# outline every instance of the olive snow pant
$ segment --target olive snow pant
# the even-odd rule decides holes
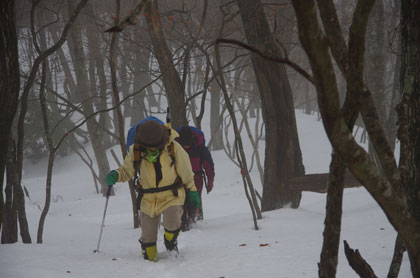
[[[156,217],[151,217],[141,212],[140,213],[140,217],[142,232],[141,238],[141,242],[146,243],[151,243],[157,241],[158,228],[160,219],[160,215],[154,216]],[[163,212],[163,219],[162,224],[165,229],[169,231],[174,231],[180,228],[181,224],[181,219],[183,212],[183,207],[180,205],[176,205],[168,208]]]

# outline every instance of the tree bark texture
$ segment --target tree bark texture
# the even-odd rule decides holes
[[[402,240],[399,234],[398,234],[396,238],[395,244],[393,257],[391,261],[390,267],[388,273],[387,278],[398,278],[399,273],[403,257],[403,255],[406,249]]]
[[[9,224],[5,225],[3,231],[5,233],[14,233],[8,235],[5,239],[11,242],[1,242],[4,243],[12,243],[17,241],[18,230],[16,224],[16,217],[19,224],[21,238],[23,243],[32,243],[31,237],[29,232],[29,228],[26,215],[25,204],[25,198],[23,190],[19,182],[17,168],[16,170],[17,164],[16,145],[10,134],[9,151],[6,167],[7,177],[7,181],[6,192],[12,190],[11,194],[7,199],[6,205],[11,207],[8,208],[9,216],[5,210],[6,215],[4,219],[8,219]],[[3,241],[3,234],[2,239]]]
[[[157,1],[148,1],[145,7],[144,13],[147,23],[149,32],[152,42],[153,52],[159,64],[161,75],[162,73],[162,80],[166,93],[170,109],[171,117],[171,122],[174,127],[184,126],[188,125],[186,117],[186,110],[184,94],[184,87],[173,62],[172,56],[163,32]]]
[[[324,222],[323,243],[321,254],[321,259],[319,265],[319,277],[335,277],[337,268],[341,228],[343,193],[346,169],[340,156],[337,152],[333,151],[330,167],[330,171],[325,220]],[[354,83],[358,84],[357,80],[363,76],[363,70],[358,75],[348,72],[355,68],[357,60],[347,63],[348,49],[341,31],[338,16],[333,1],[318,1],[318,6],[327,37],[331,38],[335,43],[331,45],[331,51],[334,58],[339,61],[339,66],[346,80],[347,88],[343,105],[341,111],[347,128],[352,131],[359,113],[360,98],[355,90]],[[358,47],[353,41],[353,37],[349,37],[353,47]]]
[[[325,278],[330,277],[335,277],[338,261],[338,254],[341,230],[342,207],[344,186],[343,187],[345,169],[341,159],[336,153],[333,153],[333,157],[330,166],[330,171],[328,189],[326,209],[326,214],[324,222],[323,241],[319,266],[319,277]]]
[[[394,67],[393,83],[391,99],[390,108],[385,125],[385,127],[387,134],[387,138],[390,145],[393,150],[395,150],[396,140],[397,136],[398,122],[396,109],[397,105],[400,101],[401,97],[400,85],[401,57],[401,55],[396,55]],[[401,49],[400,44],[401,46],[400,32],[398,38],[398,46],[396,52],[400,53]]]
[[[362,98],[362,115],[368,131],[379,157],[383,171],[373,164],[368,155],[355,141],[346,125],[339,108],[339,101],[337,85],[329,50],[329,42],[323,33],[318,23],[315,2],[308,0],[292,0],[296,12],[300,39],[310,61],[318,94],[318,101],[325,130],[334,150],[340,155],[346,165],[357,179],[362,183],[384,211],[390,222],[401,235],[406,245],[410,258],[411,266],[414,277],[420,277],[420,222],[412,217],[405,203],[405,198],[401,189],[398,171],[396,163],[383,131],[378,123],[375,107],[373,106],[370,93],[364,89],[358,91]],[[364,10],[356,20],[363,21],[369,13],[369,9],[374,1],[358,1],[358,8]],[[355,33],[355,39],[364,40],[358,27],[350,30]],[[348,48],[356,51],[358,49]],[[354,59],[349,58],[350,62]]]
[[[384,6],[383,1],[377,1],[376,0],[369,17],[367,33],[370,36],[366,36],[366,55],[365,71],[366,81],[369,88],[372,93],[378,113],[381,125],[384,126],[386,118],[386,112],[387,110],[385,102],[386,101],[385,88],[386,64],[386,59],[385,55],[387,44],[385,40]]]
[[[265,154],[262,211],[274,210],[289,205],[293,208],[299,207],[302,192],[295,190],[290,190],[286,182],[291,178],[304,175],[304,169],[297,131],[292,92],[284,65],[273,62],[252,54],[251,58],[262,102],[265,125],[266,143]],[[279,56],[280,52],[274,41],[261,2],[257,0],[237,0],[248,44],[262,52],[274,56]]]
[[[47,66],[47,62],[44,60],[42,64],[42,73],[40,89],[39,93],[41,109],[43,123],[46,140],[48,147],[49,151],[47,171],[46,184],[46,191],[44,207],[41,213],[38,226],[37,237],[37,243],[39,244],[43,243],[43,233],[45,221],[50,207],[51,199],[52,174],[54,163],[56,149],[55,149],[50,130],[49,122],[48,118],[45,91],[46,76],[48,71]]]
[[[420,33],[420,24],[419,20],[420,12],[420,2],[411,0],[413,1],[402,1],[402,24],[404,24],[402,32],[402,89],[403,97],[402,104],[406,113],[408,138],[407,142],[409,150],[406,173],[407,181],[406,188],[408,195],[408,203],[413,216],[420,222],[420,39],[418,34]]]
[[[409,0],[407,1],[401,1],[401,23],[402,29],[401,36],[402,46],[401,51],[402,55],[401,68],[402,92],[402,100],[399,109],[404,116],[400,120],[400,129],[405,130],[406,134],[405,138],[401,140],[401,152],[406,153],[406,159],[405,168],[402,168],[404,179],[403,184],[407,197],[407,201],[410,213],[415,220],[420,224],[420,52],[419,48],[420,42],[419,34],[420,30],[420,24],[419,20],[420,12],[420,1]],[[420,243],[416,247],[410,242],[408,242],[405,236],[401,234],[406,246],[409,256],[412,270],[414,277],[420,277]],[[420,231],[417,234],[417,240],[420,241]]]
[[[12,145],[11,135],[9,138],[10,140],[9,144],[11,148],[9,148],[7,159],[6,168],[6,174],[7,178],[6,185],[4,190],[5,194],[5,202],[2,213],[3,215],[3,224],[1,238],[1,244],[10,243],[14,243],[18,241],[17,212],[16,205],[14,200],[15,194],[16,183],[18,183],[15,166],[16,161],[14,159],[16,155],[16,149]]]
[[[10,131],[17,107],[20,87],[20,78],[17,41],[15,13],[15,0],[5,0],[0,2],[0,14],[2,15],[0,18],[0,76],[0,130],[3,130],[0,133],[0,230],[2,223],[4,198],[3,197],[3,188],[5,167],[7,159],[7,155],[9,147],[9,137]]]
[[[385,48],[386,44],[385,39],[384,12],[383,1],[375,1],[375,3],[370,14],[367,33],[370,35],[366,37],[366,57],[365,70],[366,82],[372,94],[375,104],[381,126],[385,127],[386,115],[386,110],[387,110],[385,102],[386,98],[385,91],[385,77],[386,73]],[[374,161],[377,159],[375,150],[369,139],[369,153]]]

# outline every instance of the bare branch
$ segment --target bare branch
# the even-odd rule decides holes
[[[287,59],[273,56],[267,55],[263,53],[257,49],[239,41],[232,39],[231,39],[220,38],[215,41],[216,45],[220,44],[221,43],[226,43],[236,45],[248,50],[268,60],[289,65],[292,68],[313,84],[315,84],[315,82],[312,76],[297,64]]]

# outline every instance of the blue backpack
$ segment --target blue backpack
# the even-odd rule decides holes
[[[132,126],[129,130],[127,135],[127,139],[126,144],[127,152],[129,151],[129,147],[133,144],[134,144],[134,140],[136,132],[136,129],[137,125],[150,120],[154,120],[158,122],[163,125],[164,125],[164,122],[153,116],[149,116],[144,119],[138,122]]]

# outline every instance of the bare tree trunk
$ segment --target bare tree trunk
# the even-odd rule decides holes
[[[386,121],[385,125],[385,129],[387,133],[387,138],[390,145],[393,150],[395,150],[396,139],[397,135],[398,123],[398,119],[397,115],[396,108],[398,104],[401,100],[401,95],[402,95],[400,83],[401,61],[401,34],[400,29],[395,40],[396,48],[395,63],[393,69],[393,80],[391,97],[389,110]],[[393,9],[396,15],[399,15],[401,18],[401,7],[400,0],[393,0]],[[396,19],[391,26],[398,26],[400,17]]]
[[[396,59],[394,67],[394,78],[392,88],[392,93],[389,113],[385,125],[385,129],[387,133],[387,138],[390,145],[393,150],[395,150],[396,139],[397,135],[397,128],[398,128],[397,124],[398,119],[397,118],[396,107],[399,102],[401,100],[400,81],[401,59],[400,54],[396,55]],[[400,53],[400,47],[398,47],[397,53]],[[398,45],[400,45],[400,40],[398,40]]]
[[[44,61],[42,65],[42,78],[39,95],[40,95],[41,112],[42,114],[44,128],[46,140],[48,146],[49,152],[47,171],[46,186],[46,190],[45,203],[39,220],[37,236],[37,243],[39,244],[43,243],[43,233],[46,217],[48,213],[51,201],[52,174],[53,166],[54,165],[55,151],[50,130],[47,112],[47,107],[45,93],[45,89],[46,75],[48,70],[47,67],[47,63]]]
[[[420,194],[420,73],[419,69],[420,65],[420,52],[418,48],[420,41],[418,35],[420,31],[420,26],[418,21],[420,14],[420,2],[411,0],[413,1],[402,1],[402,22],[403,26],[402,35],[402,67],[401,78],[403,81],[402,88],[403,96],[401,105],[404,109],[407,122],[402,122],[401,125],[407,125],[407,144],[409,149],[406,172],[407,182],[406,187],[409,207],[414,218],[420,221],[420,202],[419,198]],[[420,267],[420,261],[417,262]]]
[[[70,55],[72,59],[75,71],[77,91],[84,93],[79,97],[83,97],[82,108],[86,116],[94,114],[93,103],[89,89],[88,76],[86,62],[86,58],[84,53],[80,25],[78,24],[74,26],[69,35],[68,44]],[[101,140],[101,134],[99,127],[94,118],[90,118],[86,123],[93,150],[98,164],[99,174],[99,178],[101,182],[102,193],[105,197],[107,190],[107,186],[105,182],[105,175],[109,172],[110,168],[103,144],[103,140]],[[68,0],[69,10],[70,12],[72,10],[73,0]]]
[[[91,88],[95,87],[97,90],[92,90],[93,100],[95,106],[97,110],[103,110],[107,109],[107,89],[108,87],[106,73],[105,75],[106,67],[103,57],[106,55],[105,50],[104,43],[99,43],[106,41],[104,35],[97,32],[98,24],[95,20],[95,14],[92,2],[90,2],[88,8],[88,15],[86,29],[89,34],[87,37],[89,59],[94,61],[94,70],[96,67],[96,71],[99,87],[92,83],[95,80],[90,80]],[[112,126],[109,113],[100,113],[97,121],[100,127],[107,130],[110,130]],[[105,132],[99,131],[98,136],[103,143],[105,149],[111,146],[112,142],[111,137]]]
[[[172,56],[168,47],[162,28],[162,24],[160,20],[160,16],[157,1],[149,1],[145,7],[145,15],[147,12],[147,23],[149,27],[148,29],[152,40],[153,52],[159,64],[162,75],[162,81],[165,88],[166,94],[170,108],[172,126],[176,127],[181,126],[186,126],[188,123],[186,117],[186,109],[184,95],[184,88],[179,75],[173,63]]]
[[[388,44],[385,40],[384,11],[383,1],[375,1],[375,4],[369,17],[367,34],[370,34],[366,38],[366,59],[365,68],[367,84],[373,96],[378,113],[379,118],[382,126],[384,126],[386,118],[386,108],[385,85],[386,65],[385,48]]]
[[[123,158],[125,158],[127,153],[125,141],[125,134],[124,130],[125,128],[125,124],[124,118],[122,112],[121,105],[119,105],[120,100],[119,95],[119,89],[117,83],[117,76],[116,63],[117,65],[116,48],[118,47],[119,39],[119,33],[113,31],[111,40],[109,58],[111,75],[112,87],[112,93],[114,106],[116,106],[115,112],[116,118],[114,118],[114,126],[116,127],[116,131],[119,135],[119,142]],[[116,8],[114,24],[118,25],[120,14],[120,0],[116,0]]]
[[[357,144],[346,126],[339,107],[339,100],[336,80],[330,53],[330,46],[334,46],[337,42],[336,38],[332,37],[327,38],[318,24],[317,11],[314,1],[308,0],[292,0],[297,17],[300,40],[310,61],[318,96],[318,101],[325,130],[334,150],[338,153],[352,173],[365,187],[382,208],[391,223],[404,240],[410,257],[411,266],[413,277],[420,277],[420,221],[416,220],[409,212],[401,186],[400,177],[393,153],[387,142],[385,134],[381,128],[371,94],[363,82],[363,77],[358,79],[352,86],[357,93],[362,98],[361,105],[361,110],[365,125],[379,158],[383,171],[373,164],[365,150]],[[348,68],[348,74],[357,76],[363,72],[363,67],[364,24],[369,15],[370,10],[373,5],[374,0],[359,0],[356,8],[357,14],[354,18],[354,22],[358,23],[352,31],[354,42],[349,42],[349,55],[342,55],[343,60],[335,58],[341,69],[346,72],[345,62],[340,62],[346,60],[356,64]],[[409,9],[410,15],[416,9]],[[418,14],[412,18],[418,18]],[[413,35],[419,33],[413,31]]]
[[[370,35],[366,37],[366,60],[365,67],[367,84],[372,94],[378,114],[380,120],[381,126],[385,127],[386,113],[386,106],[385,102],[386,98],[385,91],[385,72],[386,74],[385,48],[386,44],[384,31],[384,12],[383,1],[375,1],[375,4],[369,17],[369,20],[367,33]],[[369,139],[369,152],[372,158],[377,161],[376,153]]]
[[[13,120],[17,109],[20,86],[20,79],[17,42],[15,12],[15,0],[5,0],[0,2],[0,27],[0,53],[2,53],[0,56],[0,130],[3,130],[0,133],[0,228],[1,230],[3,219],[3,207],[4,203],[3,190],[5,168],[7,161],[7,156],[9,149],[9,136]]]
[[[13,193],[11,197],[12,197],[11,213],[9,218],[12,222],[10,226],[14,227],[16,223],[15,217],[17,217],[19,224],[21,238],[23,243],[32,243],[31,237],[29,232],[29,228],[26,215],[25,204],[25,198],[24,193],[22,187],[19,183],[19,180],[17,174],[18,172],[16,168],[17,164],[16,147],[15,141],[11,139],[9,143],[9,153],[7,165],[7,184],[12,186]],[[14,236],[17,240],[17,233],[18,233],[17,228],[13,228]],[[10,135],[12,139],[12,132]]]
[[[16,148],[12,144],[12,136],[10,135],[10,140],[9,144],[10,146],[7,159],[6,168],[7,179],[6,186],[4,190],[5,194],[5,202],[2,213],[3,215],[3,224],[1,238],[1,244],[10,243],[14,243],[18,241],[17,215],[17,211],[14,204],[14,192],[16,187],[16,183],[18,183],[16,172],[16,160],[14,159],[16,155]]]
[[[113,31],[112,36],[110,50],[110,64],[112,85],[113,101],[116,106],[116,111],[117,119],[114,119],[115,125],[118,129],[119,137],[119,141],[123,158],[125,158],[127,154],[125,139],[125,134],[124,130],[125,126],[125,119],[122,112],[120,102],[119,93],[119,89],[117,85],[116,56],[116,50],[115,48],[118,41],[119,33]],[[139,217],[137,207],[136,195],[133,181],[128,183],[132,204],[133,218],[133,222],[134,228],[138,228],[140,224],[139,221]],[[120,13],[120,0],[116,0],[116,12],[114,24],[118,25]]]
[[[326,209],[326,214],[324,222],[323,242],[319,266],[319,277],[325,278],[330,277],[335,277],[338,260],[338,254],[341,230],[342,205],[344,185],[343,187],[345,168],[339,156],[335,153],[333,153],[333,157],[330,166],[330,171],[328,189]]]
[[[133,84],[133,92],[136,92],[146,84],[150,81],[148,63],[150,59],[151,52],[146,49],[138,49],[134,55],[134,62],[132,65],[134,77]],[[139,121],[144,119],[147,115],[144,100],[145,100],[146,90],[138,94],[133,97],[133,101],[131,113],[131,119],[130,126],[132,126]]]
[[[16,155],[16,173],[18,186],[15,189],[16,195],[16,202],[21,229],[22,237],[24,243],[29,243],[31,242],[27,226],[26,215],[24,205],[24,199],[21,186],[23,163],[23,149],[24,127],[24,122],[27,110],[27,104],[28,96],[36,77],[40,64],[49,56],[60,48],[65,41],[69,30],[73,24],[79,13],[83,8],[87,1],[88,0],[81,0],[77,6],[71,14],[67,23],[64,27],[63,31],[58,41],[57,41],[50,47],[41,52],[37,43],[37,39],[34,22],[36,6],[39,2],[34,2],[31,8],[31,14],[30,18],[31,22],[31,34],[32,34],[35,47],[38,53],[38,55],[33,64],[29,76],[23,89],[21,100],[21,108],[18,121],[18,137]],[[9,72],[15,72],[12,70],[18,70],[18,63],[15,68],[9,70]],[[10,15],[14,14],[11,9],[8,14]],[[13,49],[13,45],[11,45],[9,49]],[[10,89],[14,87],[9,84]],[[12,56],[9,61],[13,61]],[[10,125],[12,121],[10,118]],[[9,41],[13,43],[13,40]],[[6,104],[9,102],[3,102]],[[13,103],[9,103],[10,106]]]
[[[244,123],[247,133],[249,139],[254,152],[255,157],[260,179],[261,184],[265,183],[264,182],[264,177],[263,179],[264,173],[263,168],[261,163],[260,156],[258,148],[258,141],[256,137],[254,138],[251,131],[247,117],[247,111],[245,111],[243,103],[242,105],[239,100],[236,92],[235,89],[231,83],[231,82],[228,81],[226,82],[228,85],[232,95],[233,101],[237,105],[238,109],[241,114],[243,123]],[[235,80],[239,80],[241,78],[237,77],[239,78],[235,78]]]
[[[249,116],[252,118],[256,118],[256,113],[258,113],[259,103],[260,105],[258,88],[256,84],[254,73],[252,66],[247,66],[244,70],[243,76],[244,82],[245,83],[246,81],[245,87],[248,92],[249,106],[250,106],[249,111]]]
[[[303,89],[304,98],[303,109],[304,113],[308,115],[311,115],[313,111],[313,102],[314,102],[311,89],[311,84],[305,80],[304,79]]]
[[[418,47],[420,44],[420,39],[418,35],[420,31],[419,19],[420,15],[420,1],[410,0],[408,1],[401,1],[401,23],[402,28],[401,37],[402,46],[401,48],[402,58],[401,69],[402,91],[402,100],[399,106],[399,116],[400,128],[399,135],[401,143],[401,156],[406,157],[405,161],[399,164],[404,164],[404,167],[399,167],[403,173],[403,185],[407,199],[409,211],[412,217],[420,224],[420,203],[419,199],[420,193],[420,70],[420,52]],[[417,241],[420,241],[420,232],[409,239],[402,233],[400,233],[405,243],[410,260],[413,277],[420,277],[420,242],[416,245],[410,241],[417,237]]]
[[[396,238],[395,244],[393,257],[390,266],[387,278],[398,278],[398,276],[402,262],[403,254],[406,250],[403,242],[399,234],[398,234]]]
[[[261,211],[258,204],[256,195],[254,187],[250,176],[248,170],[247,162],[239,129],[234,110],[229,98],[227,91],[226,83],[223,75],[223,71],[220,71],[220,84],[224,97],[227,108],[231,117],[232,122],[235,136],[235,147],[239,153],[238,154],[238,160],[241,171],[243,178],[244,186],[247,196],[248,196],[247,188],[248,190],[248,187],[252,198],[249,198],[249,202],[253,216],[254,224],[256,230],[258,230],[257,219],[262,219]],[[216,57],[217,69],[222,69],[218,47],[217,46],[215,52]]]
[[[222,130],[220,127],[220,117],[222,117],[220,112],[221,96],[220,88],[216,81],[213,81],[209,88],[211,100],[210,115],[210,128],[212,144],[211,150],[219,150],[223,149],[223,141]]]
[[[119,57],[116,61],[119,66],[117,72],[119,76],[120,84],[120,90],[123,98],[127,97],[129,93],[130,85],[132,83],[132,75],[128,73],[127,69],[129,57],[129,49],[127,40],[120,40],[119,43],[121,46],[116,48]],[[123,105],[123,114],[124,118],[128,118],[132,115],[130,114],[131,106],[131,101],[126,101]],[[132,32],[134,30],[129,30]]]
[[[42,67],[40,87],[39,91],[39,95],[43,125],[44,126],[45,142],[48,148],[48,154],[49,152],[48,161],[46,183],[46,191],[44,207],[41,213],[38,226],[37,237],[37,243],[39,244],[43,243],[43,233],[45,221],[50,207],[51,199],[52,173],[56,151],[53,141],[48,116],[48,111],[46,93],[46,84],[50,82],[48,77],[47,81],[47,74],[50,78],[51,74],[49,67],[49,63],[47,58],[42,61]],[[35,47],[39,53],[43,50],[47,48],[47,37],[45,32],[41,32],[39,37],[39,48],[37,42],[35,42]],[[38,20],[41,22],[43,20]],[[41,17],[42,15],[38,16]]]
[[[93,162],[83,145],[82,146],[80,143],[79,148],[83,150],[83,152],[86,156],[86,158],[82,155],[78,149],[76,149],[74,150],[81,159],[87,166],[90,170],[92,174],[92,177],[94,182],[94,186],[97,194],[101,193],[100,192],[98,185],[98,183],[99,179],[95,170],[93,166]]]
[[[340,156],[334,150],[330,167],[330,171],[327,200],[326,216],[324,221],[323,244],[319,266],[319,277],[335,277],[338,260],[338,254],[340,239],[341,227],[342,205],[344,182],[346,169]],[[348,50],[343,37],[334,5],[332,1],[318,1],[318,5],[325,30],[328,35],[336,38],[341,42],[334,47],[332,52],[334,57],[339,60],[343,54],[347,54]],[[348,68],[353,65],[351,61],[349,66],[342,66],[343,74],[347,87],[346,96],[341,110],[346,125],[351,133],[359,113],[360,97],[356,96],[353,86],[353,81],[363,75],[363,70],[359,76],[348,76]]]
[[[262,211],[274,210],[289,205],[293,208],[299,208],[301,192],[288,189],[287,182],[290,178],[304,175],[304,169],[297,131],[292,93],[284,65],[273,62],[256,55],[252,55],[252,62],[262,102],[264,119],[266,126],[266,147],[265,154]],[[265,53],[280,54],[272,36],[261,2],[254,0],[237,0],[244,28],[249,45]]]
[[[151,52],[147,49],[138,49],[134,55],[134,62],[132,65],[134,77],[133,86],[133,92],[136,92],[142,88],[146,84],[150,82],[149,74],[150,70],[148,66],[151,54]],[[144,100],[145,100],[146,90],[134,96],[133,100],[130,125],[132,126],[139,121],[144,119],[147,115]]]

